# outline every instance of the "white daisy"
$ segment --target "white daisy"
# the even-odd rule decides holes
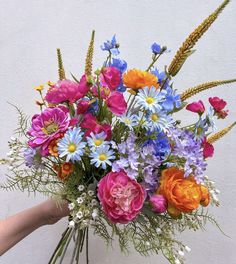
[[[172,118],[165,113],[161,111],[155,113],[151,113],[147,119],[148,125],[149,128],[151,132],[157,130],[161,132],[161,131],[165,131],[164,132],[171,126],[173,122]]]
[[[118,119],[132,130],[133,130],[133,126],[137,125],[136,124],[136,116],[132,114],[128,113],[129,114],[125,114],[120,117],[118,117]]]
[[[150,111],[154,113],[157,111],[160,111],[162,108],[161,104],[159,104],[165,100],[166,91],[161,92],[157,91],[158,90],[154,87],[148,88],[150,87],[146,87],[142,89],[141,89],[136,97],[138,105],[143,109]]]
[[[94,134],[93,131],[88,138],[87,136],[87,141],[90,147],[94,148],[101,147],[101,146],[109,144],[109,142],[105,140],[107,136],[105,132],[102,132],[98,134]]]
[[[111,166],[112,164],[110,160],[114,160],[115,158],[114,152],[108,145],[104,145],[104,146],[99,147],[93,150],[94,151],[90,154],[91,160],[91,164],[94,164],[97,168],[101,166],[102,166],[103,169],[106,169],[107,165]]]

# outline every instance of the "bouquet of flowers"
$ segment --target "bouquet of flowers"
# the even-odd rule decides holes
[[[71,80],[66,76],[60,50],[57,50],[59,79],[56,83],[48,82],[46,92],[43,84],[36,87],[41,99],[36,102],[41,110],[30,119],[16,106],[19,116],[19,125],[16,131],[18,135],[9,141],[10,151],[5,159],[1,159],[1,163],[8,165],[9,172],[7,181],[1,188],[10,189],[16,188],[30,192],[39,192],[68,201],[70,212],[68,225],[49,263],[62,262],[70,242],[74,241],[74,249],[71,255],[71,263],[78,263],[84,244],[86,245],[86,258],[88,264],[88,237],[89,229],[104,239],[109,246],[112,242],[113,238],[117,234],[121,250],[127,252],[131,244],[142,255],[147,256],[161,251],[170,263],[184,263],[184,254],[191,249],[176,238],[176,233],[189,229],[195,230],[203,228],[207,221],[217,225],[216,221],[205,209],[209,204],[219,206],[217,195],[219,192],[205,174],[207,159],[213,156],[214,150],[213,144],[231,130],[236,122],[216,133],[215,120],[227,118],[226,101],[215,96],[209,98],[208,110],[202,101],[188,102],[192,96],[207,89],[234,82],[236,79],[208,82],[193,87],[180,94],[173,87],[173,78],[179,71],[188,57],[194,52],[193,47],[216,19],[230,0],[226,0],[194,30],[178,50],[171,63],[164,71],[160,71],[154,66],[160,56],[169,51],[155,42],[151,45],[152,59],[146,70],[135,69],[127,69],[127,62],[117,57],[120,52],[115,35],[111,40],[104,43],[100,48],[109,54],[101,67],[93,72],[92,65],[94,46],[94,31],[87,52],[84,73],[80,79],[72,75]],[[176,119],[175,113],[184,109],[193,112],[197,121],[191,125],[183,126],[181,120]]]

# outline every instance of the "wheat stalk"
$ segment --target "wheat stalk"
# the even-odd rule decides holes
[[[175,76],[179,71],[188,57],[195,51],[191,49],[194,47],[194,46],[203,35],[209,28],[217,18],[218,16],[223,10],[230,1],[231,0],[225,0],[218,8],[201,23],[187,38],[177,52],[168,69],[168,72],[170,76]]]
[[[93,29],[92,33],[91,38],[88,49],[85,63],[85,73],[87,77],[90,77],[92,73],[92,63],[94,51],[94,40],[95,32]]]
[[[211,144],[215,143],[216,141],[220,139],[228,133],[236,124],[236,122],[233,123],[227,127],[212,135],[207,138],[207,142]]]

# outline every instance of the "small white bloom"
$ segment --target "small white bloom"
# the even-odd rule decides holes
[[[78,211],[76,215],[77,218],[80,219],[83,217],[83,213],[80,211]]]
[[[94,191],[93,190],[89,190],[88,193],[89,196],[93,196],[94,195]]]
[[[215,190],[210,190],[210,194],[211,192],[212,196],[215,192]]]
[[[94,209],[92,213],[92,218],[95,219],[97,218],[98,214],[98,210],[96,209]]]
[[[78,197],[76,201],[77,201],[78,204],[82,204],[84,200],[83,199],[82,197]]]
[[[188,252],[192,251],[191,250],[191,248],[187,246],[185,246],[185,250]]]
[[[78,188],[79,191],[83,191],[85,187],[83,186],[85,185],[79,185]]]
[[[68,224],[70,228],[74,228],[75,226],[75,222],[72,220],[68,222],[70,223]]]
[[[159,228],[156,228],[156,232],[157,234],[161,234],[162,232],[163,231]]]
[[[87,195],[85,192],[83,192],[80,197],[85,198]]]
[[[215,193],[218,194],[220,194],[220,190],[216,189],[215,188]]]
[[[70,203],[69,205],[68,203],[68,207],[70,211],[74,209],[75,208],[75,204],[74,203]]]
[[[179,259],[175,259],[175,264],[181,264],[181,263]]]
[[[184,253],[182,250],[179,250],[178,253],[181,257],[184,257],[185,254]]]
[[[206,177],[204,178],[208,180],[209,178],[207,175],[203,176]]]
[[[13,152],[14,151],[10,151],[5,155],[9,157],[12,156]]]
[[[150,242],[148,241],[146,241],[146,245],[149,246],[150,246]]]
[[[16,141],[16,138],[12,136],[10,139],[12,140],[10,141]]]
[[[213,193],[212,198],[215,202],[219,202],[219,200],[216,194],[214,194]]]
[[[92,199],[91,204],[92,206],[96,206],[98,203],[96,199]]]
[[[8,169],[9,170],[11,171],[15,168],[13,166],[9,166]]]

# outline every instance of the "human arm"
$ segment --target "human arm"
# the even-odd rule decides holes
[[[62,202],[58,205],[53,199],[49,199],[44,202],[33,207],[25,210],[14,215],[4,220],[0,220],[0,256],[28,235],[38,228],[44,225],[57,223],[55,222],[59,221],[63,217],[69,215],[69,210],[66,202]]]

